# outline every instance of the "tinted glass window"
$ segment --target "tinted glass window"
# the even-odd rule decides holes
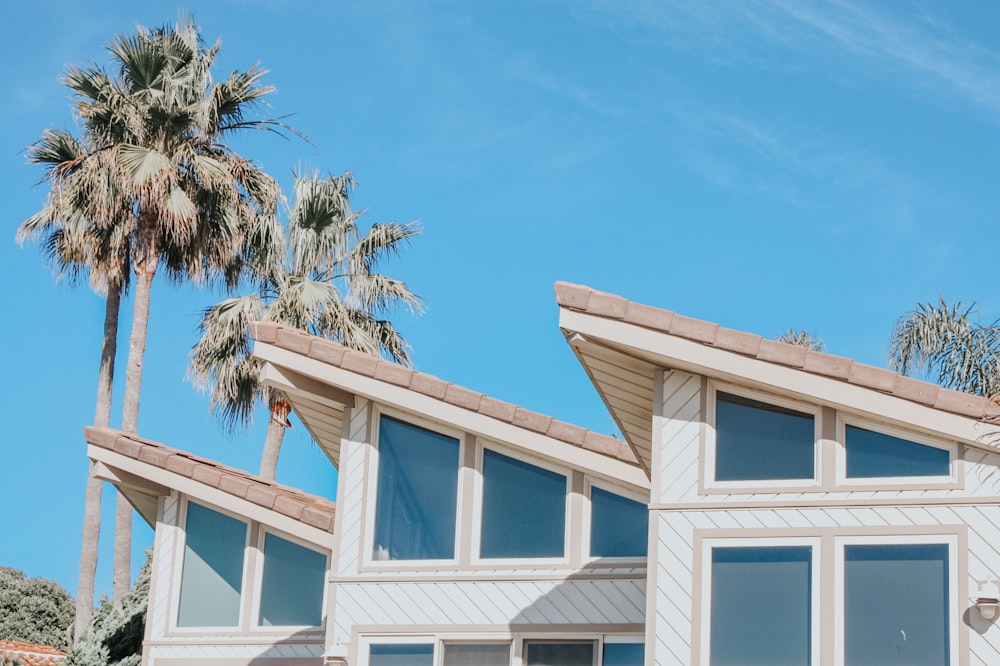
[[[809,666],[811,649],[811,547],[723,547],[712,549],[710,651],[710,665],[715,666]]]
[[[648,514],[646,505],[596,487],[591,488],[591,557],[645,557],[647,552]]]
[[[845,547],[845,666],[940,666],[949,664],[948,598],[948,546],[944,544],[923,544],[919,545],[854,545]]]
[[[604,653],[603,666],[644,666],[644,645],[640,643],[614,644],[605,643],[604,648]]]
[[[721,481],[808,479],[814,478],[815,433],[814,419],[811,415],[718,391],[716,406],[716,460],[715,479]]]
[[[847,478],[927,476],[950,476],[950,456],[947,450],[921,444],[900,438],[848,425],[846,431]]]
[[[373,644],[370,648],[369,666],[433,666],[433,644]]]
[[[449,643],[444,643],[443,666],[507,666],[510,662],[510,647],[508,643],[501,644]]]
[[[483,501],[480,557],[488,558],[560,557],[564,555],[565,511],[566,511],[566,476],[485,449],[483,463]]]
[[[380,421],[379,444],[379,462],[373,559],[450,559],[454,558],[459,452],[458,440],[383,416]]]
[[[526,659],[527,666],[594,666],[595,646],[593,641],[579,642],[562,642],[526,641],[525,645]]]
[[[247,525],[240,521],[189,501],[185,526],[185,541],[177,622],[178,627],[234,627],[239,625],[241,592]]]
[[[326,558],[323,554],[296,544],[267,532],[264,543],[264,560],[260,608],[258,623],[263,626],[273,625],[296,626],[321,626],[323,590],[325,585]]]

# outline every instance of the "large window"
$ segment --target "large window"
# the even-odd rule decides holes
[[[185,525],[185,543],[181,575],[177,621],[177,627],[237,627],[240,621],[241,594],[248,526],[244,522],[188,501]]]
[[[320,626],[327,560],[325,554],[299,545],[270,533],[265,533],[263,552],[264,558],[258,624],[262,626]]]
[[[807,546],[782,547],[721,547],[712,549],[711,566],[711,627],[710,666],[807,666],[811,663],[812,565],[812,549]]]
[[[871,536],[822,536],[792,539],[754,539],[744,546],[747,539],[708,540],[703,556],[705,604],[701,648],[708,666],[808,666],[819,662],[819,617],[831,618],[833,653],[822,659],[838,666],[949,666],[956,662],[955,636],[959,616],[955,592],[957,575],[953,568],[957,538],[949,535]],[[831,554],[819,562],[820,552]]]
[[[457,492],[460,441],[384,416],[380,419],[377,493],[373,560],[454,559],[455,553]]]
[[[590,556],[595,557],[645,557],[647,553],[648,529],[649,514],[646,505],[597,487],[591,487],[591,511]]]
[[[949,616],[949,560],[947,544],[848,545],[844,546],[844,636],[845,666],[946,666],[950,663]]]
[[[950,476],[951,472],[949,450],[922,444],[894,436],[847,424],[845,428],[846,472],[847,478],[907,477]]]
[[[567,480],[564,475],[485,449],[483,456],[483,489],[480,557],[485,558],[520,558],[563,557],[565,553],[565,539]]]
[[[715,481],[805,480],[815,478],[815,418],[812,414],[720,391],[716,395],[715,427],[714,476]]]

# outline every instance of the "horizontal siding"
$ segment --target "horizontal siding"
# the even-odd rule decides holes
[[[321,659],[324,651],[323,643],[303,644],[288,643],[272,644],[261,641],[257,644],[249,645],[227,644],[196,644],[154,645],[149,648],[150,665],[154,666],[158,660],[177,659],[199,660],[203,663],[211,663],[212,659],[245,660],[247,664],[258,663],[256,659]]]
[[[762,510],[654,511],[657,531],[656,613],[651,619],[656,640],[654,664],[677,666],[693,664],[692,644],[695,588],[702,582],[694,580],[695,559],[701,555],[695,552],[695,530],[744,529],[746,537],[753,538],[765,529],[788,529],[790,533],[809,535],[844,528],[865,528],[875,532],[888,526],[921,528],[954,527],[956,533],[968,527],[968,551],[959,554],[967,568],[967,577],[958,584],[959,612],[969,616],[969,622],[982,622],[974,611],[965,613],[970,605],[966,600],[982,580],[1000,578],[1000,507],[991,505],[977,506],[940,506],[922,507],[888,507],[785,509]],[[1000,627],[982,628],[985,633],[969,629],[969,666],[994,666],[1000,662]],[[701,532],[705,536],[711,536],[711,532]]]
[[[350,636],[353,625],[369,625],[403,627],[407,625],[496,625],[529,624],[538,625],[641,624],[645,622],[646,583],[644,578],[625,580],[606,579],[565,581],[549,580],[523,581],[451,581],[408,583],[341,583],[337,585],[336,631],[338,636]]]

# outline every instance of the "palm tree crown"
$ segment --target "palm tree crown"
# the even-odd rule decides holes
[[[267,398],[272,414],[261,475],[273,479],[280,441],[288,413],[288,405],[281,393],[267,389],[261,383],[259,362],[251,356],[251,324],[256,321],[273,321],[337,341],[346,346],[409,365],[409,346],[387,316],[401,306],[418,313],[422,305],[405,283],[377,272],[380,260],[399,251],[419,231],[415,224],[375,223],[363,235],[357,224],[360,214],[351,210],[349,196],[355,181],[350,173],[323,179],[315,174],[295,178],[293,204],[288,215],[279,258],[271,263],[255,265],[257,277],[254,292],[225,300],[205,310],[200,326],[201,336],[191,353],[189,374],[197,385],[210,391],[212,409],[232,428],[249,424],[255,403]]]
[[[977,313],[976,303],[966,307],[960,302],[949,306],[942,296],[939,303],[918,304],[916,309],[900,317],[895,326],[888,351],[889,367],[904,375],[923,374],[945,387],[987,397],[1000,395],[1000,327],[997,323],[982,325],[974,318]]]

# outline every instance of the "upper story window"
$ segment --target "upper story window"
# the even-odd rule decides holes
[[[925,477],[936,476],[947,477],[951,475],[951,454],[948,449],[922,444],[895,436],[852,425],[845,425],[846,475],[847,479],[897,477]]]
[[[483,485],[480,558],[559,558],[565,556],[567,476],[486,449],[483,453]]]
[[[326,555],[270,533],[265,533],[263,548],[263,567],[258,626],[296,626],[317,627],[322,624],[322,608],[327,562]]]
[[[591,486],[590,557],[646,557],[648,544],[648,528],[649,516],[647,506],[641,503],[595,486]]]
[[[714,481],[809,480],[815,479],[816,418],[814,414],[725,392],[719,390],[716,394],[715,418]]]
[[[188,501],[185,525],[185,543],[179,594],[177,627],[237,627],[240,623],[241,593],[243,579],[245,550],[247,545],[248,525],[242,521]]]
[[[373,560],[455,559],[457,499],[460,445],[458,440],[382,415],[379,424],[379,453]]]

